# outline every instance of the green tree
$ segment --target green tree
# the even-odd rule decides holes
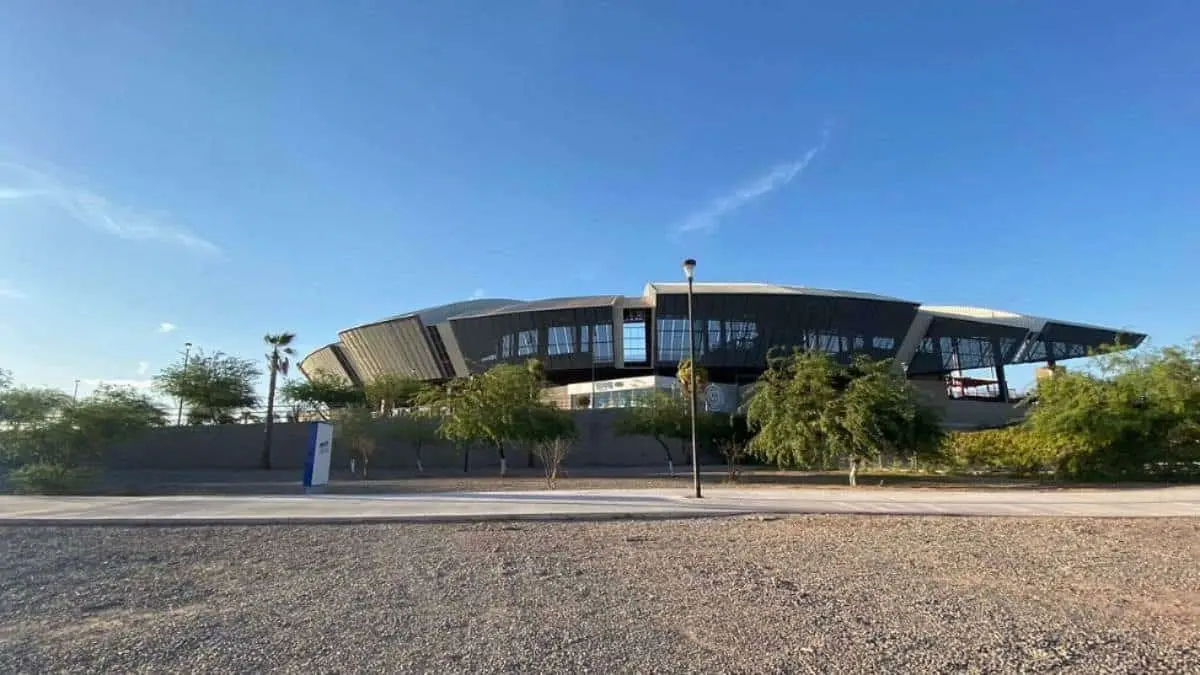
[[[158,392],[175,399],[181,399],[188,405],[188,421],[193,424],[211,424],[232,422],[237,411],[244,408],[254,408],[258,406],[258,399],[254,385],[261,372],[255,362],[218,351],[211,354],[198,351],[191,356],[186,364],[173,364],[163,369],[154,379],[154,387]]]
[[[366,399],[373,409],[388,416],[394,409],[410,407],[425,387],[425,383],[418,379],[394,374],[382,374],[368,382],[365,388]]]
[[[360,475],[365,480],[368,476],[369,463],[377,448],[381,430],[371,410],[361,405],[352,405],[332,411],[331,417],[336,441],[347,448],[348,453],[361,469]]]
[[[576,433],[574,419],[569,411],[559,409],[548,404],[542,403],[531,407],[526,440],[532,444],[533,452],[541,461],[545,472],[548,488],[553,489],[556,485],[561,466],[570,450],[572,441]]]
[[[323,419],[329,420],[330,410],[353,405],[366,405],[367,401],[362,389],[355,386],[343,378],[321,371],[304,380],[287,380],[280,389],[284,400],[293,404],[302,404],[317,414]]]
[[[439,416],[429,408],[410,408],[387,421],[387,434],[413,446],[416,465],[418,472],[424,472],[422,451],[424,446],[437,440],[440,421]]]
[[[294,349],[290,346],[296,337],[294,333],[285,332],[277,334],[266,334],[263,339],[270,350],[266,355],[268,366],[268,391],[263,450],[261,456],[261,467],[265,470],[271,469],[271,450],[274,420],[274,405],[278,374],[287,375],[290,367],[290,359],[295,353]]]
[[[1022,429],[1044,453],[1039,459],[1062,478],[1096,480],[1126,480],[1153,477],[1195,478],[1200,460],[1200,339],[1189,345],[1137,352],[1102,350],[1098,357],[1098,373],[1060,372],[1038,383],[1034,408]]]
[[[666,392],[655,390],[641,397],[635,406],[623,410],[621,414],[614,423],[614,431],[619,436],[629,436],[638,435],[651,437],[662,447],[670,475],[674,478],[674,463],[666,438],[685,438],[683,430],[688,427],[687,437],[690,437],[689,418],[683,400]]]
[[[503,364],[492,368],[480,375],[454,382],[443,390],[439,402],[443,414],[439,432],[441,436],[457,444],[480,442],[493,446],[499,456],[501,477],[507,474],[507,447],[530,438],[534,409],[543,405],[540,399],[540,381],[535,368],[511,364]]]
[[[166,414],[145,395],[130,389],[102,386],[82,401],[72,403],[68,395],[50,390],[39,390],[36,397],[42,399],[37,405],[23,405],[17,408],[6,408],[11,414],[0,428],[0,464],[9,468],[9,479],[22,491],[57,493],[76,491],[87,477],[89,464],[100,458],[112,444],[164,423]],[[27,404],[29,397],[27,391],[20,394]]]
[[[923,456],[936,453],[940,448],[942,433],[932,409],[926,405],[889,360],[875,361],[860,355],[848,366],[842,366],[821,351],[795,351],[788,355],[773,354],[750,403],[747,421],[757,432],[750,444],[750,449],[764,459],[780,466],[827,467],[835,461],[846,458],[850,467],[849,484],[856,484],[857,470],[861,462],[889,452]]]

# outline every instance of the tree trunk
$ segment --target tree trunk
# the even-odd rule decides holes
[[[362,479],[366,480],[368,476],[368,471],[369,457],[364,455],[363,459],[362,470]]]
[[[849,479],[849,486],[856,486],[859,458],[855,457],[850,460]]]
[[[271,470],[271,452],[274,416],[273,404],[276,389],[277,361],[277,352],[273,352],[270,367],[269,386],[266,417],[264,443],[260,463],[263,470]]]
[[[416,461],[417,469],[419,473],[423,473],[423,466],[421,448],[421,443],[417,441],[416,446]]]
[[[532,447],[527,449],[527,468],[531,469],[535,468],[535,455]]]
[[[469,461],[470,445],[464,445],[463,448],[464,453],[463,466],[463,472],[468,474],[469,470]]]
[[[663,448],[668,466],[670,477],[675,477],[675,473],[673,459],[670,453],[668,444],[660,438],[656,437],[654,438]]]

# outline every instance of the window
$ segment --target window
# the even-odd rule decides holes
[[[626,363],[638,363],[647,361],[646,336],[646,323],[642,321],[623,324],[623,358]]]
[[[512,358],[513,354],[513,341],[514,336],[510,333],[505,335],[501,336],[501,342],[500,357],[505,359]]]
[[[517,356],[532,356],[538,354],[538,336],[536,330],[526,330],[518,333],[518,347]]]
[[[574,338],[575,328],[572,326],[552,326],[549,331],[547,350],[547,355],[565,355],[574,353]]]
[[[659,362],[678,362],[687,357],[687,322],[685,318],[671,317],[662,317],[657,320],[658,341],[657,347],[658,351],[657,355]]]
[[[600,363],[612,363],[614,354],[613,345],[613,332],[611,324],[596,324],[591,326],[592,334],[592,348],[594,361]]]
[[[590,337],[590,327],[585,325],[578,327],[579,335],[579,349],[580,353],[587,353],[591,342]]]
[[[707,320],[707,351],[711,351],[719,349],[722,345],[721,332],[721,320]]]
[[[731,349],[739,351],[752,351],[754,348],[754,343],[758,336],[756,323],[752,321],[725,321],[726,335],[726,343]]]
[[[877,336],[872,339],[872,348],[880,350],[891,350],[895,348],[895,339],[891,337]]]

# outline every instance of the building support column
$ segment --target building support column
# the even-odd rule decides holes
[[[1003,353],[998,339],[992,339],[991,346],[996,375],[1000,394],[1000,401],[1008,403],[1010,400],[1004,368],[1004,364]]]

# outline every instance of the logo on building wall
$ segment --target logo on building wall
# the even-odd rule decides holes
[[[725,401],[724,391],[716,383],[710,383],[706,389],[705,398],[706,403],[709,410],[721,410]]]

